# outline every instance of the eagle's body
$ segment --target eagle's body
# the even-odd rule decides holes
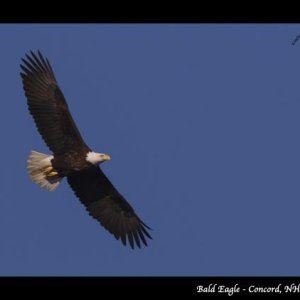
[[[126,246],[127,239],[132,249],[136,243],[139,248],[142,242],[147,246],[146,237],[151,238],[146,228],[150,229],[135,213],[133,209],[125,199],[115,188],[102,171],[99,165],[101,162],[111,159],[107,154],[93,152],[83,140],[70,113],[65,99],[58,85],[49,62],[38,51],[38,56],[31,51],[31,56],[26,55],[26,59],[22,59],[23,63],[21,76],[29,110],[33,117],[38,130],[53,155],[49,155],[32,151],[28,160],[28,168],[29,174],[33,181],[50,191],[54,191],[65,176],[69,184],[79,199],[84,204],[90,215],[96,219],[111,233]]]
[[[90,151],[82,149],[79,150],[81,151],[72,151],[68,152],[68,153],[55,155],[52,161],[51,162],[53,167],[59,174],[63,176],[67,176],[69,175],[74,171],[81,171],[92,166],[92,163],[87,160],[87,156]]]

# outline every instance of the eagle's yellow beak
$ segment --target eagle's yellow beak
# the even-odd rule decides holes
[[[109,155],[105,154],[102,155],[102,159],[103,161],[107,161],[111,160],[111,157]]]

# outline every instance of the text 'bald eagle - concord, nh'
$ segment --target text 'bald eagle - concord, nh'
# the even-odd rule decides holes
[[[104,161],[111,160],[107,154],[94,152],[88,147],[81,136],[71,115],[62,92],[59,87],[52,68],[48,60],[40,52],[36,54],[31,51],[22,62],[21,66],[22,70],[21,76],[29,110],[35,122],[37,128],[43,139],[53,154],[49,155],[32,151],[29,157],[27,166],[29,175],[33,181],[49,191],[54,191],[65,176],[69,184],[89,213],[93,217],[106,229],[125,245],[129,242],[132,249],[136,245],[140,248],[142,243],[147,246],[146,238],[152,239],[148,231],[149,227],[140,219],[126,200],[115,188],[100,168],[99,164]]]

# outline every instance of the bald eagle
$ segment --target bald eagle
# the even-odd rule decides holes
[[[54,154],[48,155],[31,150],[27,163],[28,173],[33,181],[49,191],[54,191],[65,176],[69,184],[88,212],[95,219],[107,230],[126,245],[128,241],[133,250],[136,244],[140,249],[142,243],[147,246],[146,238],[152,239],[147,229],[152,230],[137,215],[132,207],[116,189],[100,168],[99,164],[110,159],[109,155],[92,151],[84,141],[71,115],[65,98],[57,82],[52,68],[48,60],[39,51],[35,53],[31,51],[22,61],[20,72],[29,110],[35,122],[37,129],[50,150]]]

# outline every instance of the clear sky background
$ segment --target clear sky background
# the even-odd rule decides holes
[[[158,25],[112,25],[0,25],[1,50],[0,67],[1,90],[0,131],[1,136],[0,209],[0,275],[177,275],[300,275],[300,234],[300,41],[293,47],[291,43],[300,32],[300,25]],[[52,193],[45,191],[31,181],[26,172],[26,161],[31,149],[49,153],[37,131],[27,108],[20,77],[20,61],[26,52],[38,49],[48,57],[77,124],[87,143],[96,151],[111,154],[112,160],[103,164],[102,168],[118,189],[127,199],[144,222],[153,228],[153,238],[148,247],[133,250],[125,247],[90,217],[65,181]]]

